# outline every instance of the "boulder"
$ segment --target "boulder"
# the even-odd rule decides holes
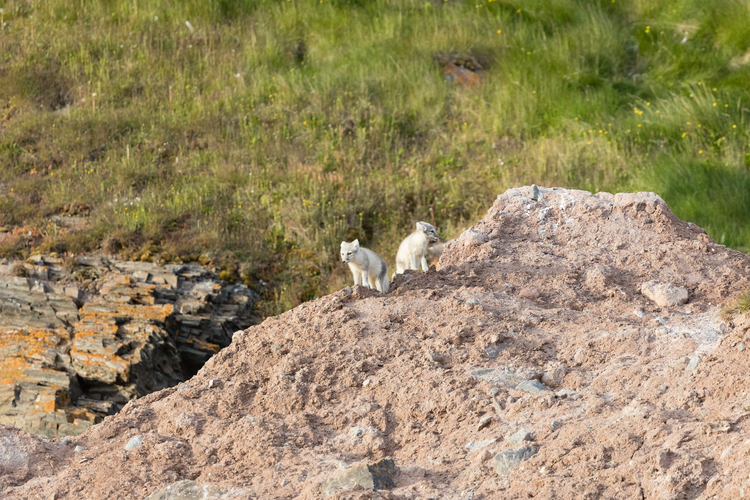
[[[551,370],[545,372],[542,376],[541,381],[548,386],[552,387],[556,387],[561,386],[564,380],[566,373],[566,367],[558,365]]]
[[[687,302],[688,296],[688,291],[684,288],[665,283],[661,283],[656,281],[650,281],[642,284],[640,291],[645,296],[661,307],[678,306]]]
[[[521,429],[512,435],[508,438],[508,442],[515,445],[521,444],[527,441],[535,441],[535,432],[527,429]]]
[[[514,469],[523,461],[528,459],[537,453],[538,449],[536,447],[526,446],[521,448],[508,450],[497,454],[492,461],[492,465],[497,474],[504,476],[508,475]]]
[[[546,391],[547,389],[543,384],[536,380],[527,380],[520,383],[516,386],[516,390],[520,390],[531,393],[538,393],[542,391]]]
[[[384,459],[376,462],[358,465],[350,468],[342,473],[328,479],[323,482],[320,487],[321,494],[327,495],[339,489],[348,489],[359,486],[365,489],[374,490],[392,489],[395,485],[395,478],[397,473],[397,469],[392,459]]]

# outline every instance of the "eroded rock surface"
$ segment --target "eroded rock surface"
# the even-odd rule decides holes
[[[190,377],[214,354],[230,343],[232,333],[255,322],[252,311],[258,295],[245,286],[222,283],[210,272],[198,266],[184,265],[159,266],[148,263],[122,262],[83,256],[67,268],[56,258],[36,256],[25,266],[27,277],[9,276],[13,266],[0,264],[0,422],[48,437],[80,434],[90,425],[115,412],[130,400],[173,385]]]

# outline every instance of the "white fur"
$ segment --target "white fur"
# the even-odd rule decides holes
[[[396,274],[401,274],[407,269],[418,270],[420,264],[423,271],[427,272],[428,266],[424,254],[429,242],[437,242],[440,238],[431,224],[424,222],[416,222],[416,230],[403,240],[399,247],[396,258]]]
[[[376,289],[383,293],[387,293],[389,288],[388,271],[386,262],[376,253],[368,249],[360,247],[358,240],[354,240],[352,243],[341,242],[341,255],[342,261],[348,264],[354,278],[355,285],[360,285]]]

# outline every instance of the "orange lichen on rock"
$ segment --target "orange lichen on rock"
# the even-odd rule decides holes
[[[163,355],[170,359],[168,365],[179,367],[179,358],[171,359],[170,355],[176,351],[176,347],[167,348],[164,355],[162,345],[171,342],[171,336],[167,329],[169,324],[173,323],[174,308],[171,304],[155,305],[109,303],[87,303],[80,311],[80,321],[76,323],[74,340],[70,352],[72,364],[79,376],[85,379],[110,384],[130,384],[134,371],[150,376],[136,378],[153,378],[154,364]],[[135,394],[145,395],[152,384],[143,382],[144,386],[136,384]],[[181,376],[178,371],[174,376],[179,381]]]
[[[80,425],[84,421],[92,422],[97,423],[103,419],[98,415],[87,409],[83,408],[73,408],[66,413],[67,421],[76,425]],[[86,427],[88,427],[89,423]]]
[[[0,422],[50,437],[78,434],[100,417],[115,413],[127,401],[176,384],[201,366],[231,340],[231,333],[255,320],[251,310],[258,296],[244,285],[218,283],[213,272],[199,266],[160,266],[149,263],[132,263],[85,256],[76,257],[75,273],[96,282],[84,289],[58,256],[36,254],[23,264],[24,276],[0,275]]]
[[[115,275],[114,278],[115,283],[122,284],[130,284],[132,280],[130,276],[122,275]]]
[[[0,327],[0,350],[4,355],[0,360],[0,378],[3,384],[11,384],[23,378],[24,370],[37,364],[44,365],[54,365],[56,357],[56,347],[59,343],[69,339],[69,335],[64,330],[38,329],[4,328]]]
[[[25,369],[32,364],[20,357],[11,357],[0,360],[0,380],[3,385],[15,384],[16,381],[20,379]]]
[[[67,433],[64,426],[67,425],[66,412],[71,403],[70,391],[79,391],[74,373],[65,366],[70,338],[68,332],[63,329],[0,327],[0,399],[3,403],[0,407],[0,423],[21,427],[28,430],[50,436],[57,436],[60,432]]]
[[[191,346],[203,351],[208,351],[216,353],[220,350],[220,346],[216,344],[204,341],[200,339],[194,338],[183,339],[184,343]]]
[[[103,305],[99,304],[87,303],[80,311],[80,315],[81,319],[75,328],[88,322],[105,321],[120,318],[127,319],[131,318],[163,322],[174,313],[174,307],[172,304],[150,305],[110,304]]]

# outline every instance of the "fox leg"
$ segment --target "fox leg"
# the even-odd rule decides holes
[[[394,274],[394,278],[396,274],[402,274],[405,270],[407,267],[406,261],[402,260],[397,256],[396,265],[396,271]]]
[[[369,281],[369,277],[368,270],[367,272],[366,270],[362,272],[361,279],[361,284],[366,287],[370,288],[374,288],[373,287],[370,280]]]
[[[425,256],[424,258],[424,254],[421,259],[421,266],[423,271],[426,272],[427,272],[429,268]]]
[[[353,272],[354,282],[355,285],[361,285],[361,276],[359,272]]]
[[[410,257],[411,262],[410,269],[417,270],[418,272],[419,268],[419,264],[418,257],[416,254],[412,254]]]

